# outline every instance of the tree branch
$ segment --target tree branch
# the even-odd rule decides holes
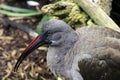
[[[74,0],[87,14],[93,19],[96,24],[103,26],[105,26],[112,29],[117,31],[120,32],[120,28],[118,26],[105,12],[96,4],[89,0]]]

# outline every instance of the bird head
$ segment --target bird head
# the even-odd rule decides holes
[[[65,35],[72,31],[75,31],[70,27],[68,26],[70,25],[68,25],[64,22],[60,20],[51,20],[47,22],[43,25],[42,30],[40,34],[41,35],[39,35],[32,41],[30,43],[23,52],[17,61],[16,65],[15,63],[14,71],[18,71],[17,70],[19,66],[26,57],[33,51],[39,47],[45,44],[47,44],[49,46],[58,46],[62,45],[63,41],[64,43]]]

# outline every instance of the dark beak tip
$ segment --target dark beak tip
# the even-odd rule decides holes
[[[18,68],[15,66],[13,69],[14,72],[17,72]]]
[[[15,69],[12,71],[17,72],[17,70]]]

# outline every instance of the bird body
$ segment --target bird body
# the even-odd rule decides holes
[[[81,28],[76,31],[75,31],[68,25],[64,22],[59,20],[52,20],[50,21],[49,21],[43,25],[42,32],[37,38],[33,40],[30,44],[25,50],[18,60],[15,66],[15,70],[17,69],[22,61],[25,57],[26,56],[36,48],[44,44],[48,44],[49,46],[47,54],[47,64],[51,71],[59,76],[64,80],[119,80],[120,78],[120,33],[111,29],[105,27],[93,26],[89,26]]]
[[[49,47],[47,55],[48,56],[47,61],[48,59],[48,65],[52,72],[59,75],[60,76],[66,77],[65,80],[82,80],[81,76],[82,74],[84,79],[85,77],[85,80],[115,80],[120,79],[119,63],[120,57],[120,51],[119,53],[120,46],[120,42],[119,37],[120,39],[120,34],[119,32],[115,32],[112,30],[104,27],[92,26],[89,26],[81,28],[75,32],[77,34],[70,38],[70,40],[72,39],[76,38],[75,39],[75,43],[71,45],[70,42],[67,41],[69,46],[68,47],[70,48],[66,49],[64,48],[66,47],[61,47],[61,46],[57,49],[56,45],[55,47]],[[62,55],[60,55],[65,52],[64,56]],[[61,53],[59,55],[55,53]],[[67,37],[64,39],[68,39],[69,40]],[[63,48],[62,50],[59,48]],[[63,46],[67,45],[67,44],[63,43],[66,44]],[[56,58],[56,59],[54,58],[55,56]],[[55,65],[54,63],[55,60]],[[71,78],[76,78],[74,79]],[[51,55],[51,59],[50,57]],[[60,58],[60,62],[59,60]],[[63,49],[63,52],[62,51]],[[52,60],[54,61],[51,61]],[[49,62],[50,61],[52,62]]]
[[[95,26],[90,26],[86,27],[83,27],[76,31],[78,36],[79,37],[77,41],[72,49],[71,48],[69,54],[67,54],[66,57],[73,56],[75,57],[74,58],[72,64],[74,71],[79,72],[82,76],[84,80],[119,80],[120,78],[120,62],[119,64],[120,56],[120,33],[115,31],[108,28]],[[64,62],[68,61],[66,62],[70,61],[70,58],[66,58],[64,59],[68,59]],[[80,79],[71,79],[74,80],[82,80]],[[74,56],[75,54],[77,56]],[[75,68],[74,66],[75,64]],[[76,66],[77,65],[79,66]]]

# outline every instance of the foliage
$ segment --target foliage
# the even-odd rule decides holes
[[[19,8],[18,8],[10,6],[4,4],[0,4],[0,14],[3,14],[9,16],[20,17],[24,17],[31,16],[40,15],[42,13],[34,10],[25,9]]]

